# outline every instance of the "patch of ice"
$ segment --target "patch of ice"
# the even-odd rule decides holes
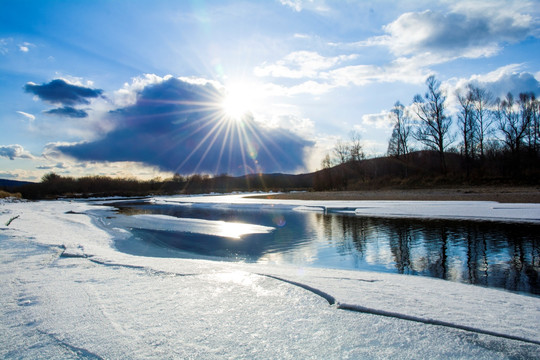
[[[182,202],[182,203],[171,201],[164,199],[157,198],[153,198],[149,200],[150,203],[158,205],[165,205],[173,203],[174,204],[178,206],[189,206],[193,205],[193,203],[187,202]]]
[[[303,212],[326,212],[326,208],[321,206],[309,206],[303,205],[301,206],[300,206],[293,208],[294,211]]]
[[[228,222],[189,218],[180,218],[164,215],[141,214],[143,215],[123,216],[119,216],[115,222],[116,226],[122,225],[122,226],[140,229],[159,230],[166,231],[185,232],[194,233],[239,239],[241,236],[249,234],[268,233],[276,228],[264,226],[244,223]]]

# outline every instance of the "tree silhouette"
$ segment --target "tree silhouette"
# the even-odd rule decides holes
[[[450,133],[450,128],[453,120],[445,114],[445,105],[446,97],[440,87],[440,82],[432,75],[427,78],[426,83],[428,89],[423,98],[419,93],[413,98],[414,110],[418,120],[418,128],[414,135],[415,139],[419,141],[429,148],[439,153],[441,173],[446,173],[445,151],[449,145],[454,141]]]
[[[474,97],[473,92],[469,89],[464,95],[459,91],[456,92],[456,96],[460,105],[459,112],[457,116],[460,133],[462,137],[462,154],[464,155],[464,159],[467,177],[469,177],[471,161],[474,157],[475,142],[476,124],[474,117]]]
[[[390,116],[394,124],[391,137],[389,141],[387,153],[390,156],[394,156],[398,158],[409,153],[410,150],[409,145],[409,141],[411,133],[411,122],[409,117],[405,110],[404,104],[403,106],[398,100],[390,112]]]
[[[474,137],[477,143],[480,153],[480,160],[484,161],[485,151],[486,140],[490,133],[493,122],[492,112],[490,108],[493,104],[493,95],[485,89],[471,85],[468,88],[472,96],[473,104],[473,117],[475,125],[474,128],[475,130]]]

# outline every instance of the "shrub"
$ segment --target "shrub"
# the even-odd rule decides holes
[[[0,190],[0,198],[15,198],[19,199],[23,197],[22,196],[21,193],[12,193],[2,190]]]

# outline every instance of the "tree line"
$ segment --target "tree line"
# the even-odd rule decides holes
[[[508,161],[510,176],[520,176],[522,171],[537,165],[540,148],[540,102],[532,92],[522,92],[516,98],[509,91],[504,98],[496,98],[486,89],[470,84],[463,90],[458,90],[455,95],[458,101],[458,112],[456,116],[457,133],[452,131],[453,119],[447,112],[447,97],[434,76],[430,76],[426,81],[427,90],[424,96],[416,95],[411,106],[412,118],[398,101],[392,110],[394,125],[388,148],[388,155],[400,157],[408,153],[411,138],[416,140],[426,148],[437,151],[440,157],[441,172],[446,173],[445,153],[449,151],[452,144],[458,141],[456,149],[463,156],[465,173],[468,177],[473,166],[484,167],[487,153],[492,156],[496,155],[500,161]]]
[[[470,84],[464,89],[456,91],[458,110],[454,117],[449,114],[447,95],[441,87],[441,83],[433,76],[429,76],[425,82],[427,89],[424,95],[416,94],[410,106],[406,107],[398,100],[389,113],[392,126],[392,132],[388,142],[387,155],[399,161],[401,178],[409,176],[412,170],[423,164],[418,163],[420,157],[410,155],[421,150],[437,153],[439,170],[431,175],[478,180],[494,178],[537,180],[540,174],[540,101],[533,92],[523,92],[515,96],[510,92],[503,98],[496,98],[487,89]],[[357,154],[364,158],[361,142],[357,133],[352,133],[350,142],[339,140],[333,148],[333,157],[327,154],[321,164],[327,176],[319,175],[319,180],[327,183],[321,188],[343,188],[343,181],[329,181],[330,174],[336,177],[353,176],[366,178],[366,167],[359,164]],[[332,174],[327,170],[336,164],[341,170]],[[452,156],[452,168],[448,166],[448,156]],[[365,174],[351,173],[354,167]],[[456,153],[459,157],[459,166],[455,166]],[[398,166],[393,162],[385,161],[388,166]]]
[[[185,176],[178,174],[166,179],[158,178],[147,180],[142,180],[134,178],[115,178],[107,176],[88,176],[77,178],[59,175],[55,173],[48,173],[42,177],[41,182],[25,184],[14,188],[6,188],[6,190],[19,192],[26,199],[52,199],[60,197],[68,197],[72,198],[83,197],[135,196],[209,193],[213,192],[220,193],[239,191],[258,191],[310,190],[313,184],[310,174],[295,175],[275,174],[257,174],[235,177],[224,174],[213,176],[202,174],[196,174]]]

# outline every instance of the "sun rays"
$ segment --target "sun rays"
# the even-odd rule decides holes
[[[148,84],[138,91],[135,102],[108,114],[118,126],[95,141],[60,147],[60,151],[76,158],[91,160],[137,161],[156,165],[159,169],[185,175],[196,174],[219,175],[223,174],[240,175],[295,171],[303,164],[304,149],[312,144],[286,129],[268,126],[264,110],[271,103],[266,103],[261,89],[244,82],[231,83],[226,86],[216,82],[199,79],[184,79],[170,77]]]
[[[265,169],[258,160],[262,154],[274,164],[273,168],[280,168],[280,164],[276,157],[287,157],[271,137],[266,134],[262,124],[257,124],[251,112],[251,106],[255,101],[256,96],[253,90],[247,83],[238,82],[217,93],[209,93],[208,101],[190,105],[189,113],[197,113],[197,120],[186,125],[192,127],[188,133],[190,137],[199,139],[199,141],[191,147],[189,154],[180,161],[177,170],[182,173],[184,168],[190,161],[197,160],[193,172],[207,171],[203,165],[208,160],[215,161],[214,176],[221,173],[244,174],[261,174]]]

